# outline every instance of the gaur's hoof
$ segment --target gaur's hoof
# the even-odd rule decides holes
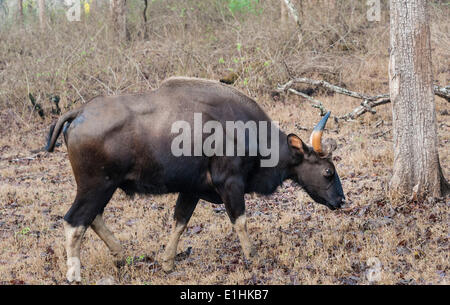
[[[70,283],[75,282],[81,282],[80,263],[80,262],[79,258],[75,257],[70,257],[67,262],[68,270],[66,274],[67,281]]]
[[[251,259],[256,257],[257,255],[257,251],[255,247],[253,246],[252,246],[246,251],[244,251],[244,255],[246,259],[251,260]]]
[[[174,262],[169,262],[163,261],[162,266],[162,270],[166,273],[171,273],[174,269]]]
[[[117,266],[115,267],[119,269],[126,265],[126,260],[124,259],[120,259],[118,260],[114,260],[114,265]]]
[[[81,283],[81,276],[79,275],[72,271],[74,270],[69,270],[66,275],[67,281],[69,283]]]

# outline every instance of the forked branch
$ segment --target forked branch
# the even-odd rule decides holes
[[[388,94],[383,94],[372,96],[366,94],[360,93],[344,88],[337,86],[323,80],[317,80],[306,78],[293,78],[286,83],[277,87],[277,92],[289,92],[300,96],[308,100],[313,107],[320,109],[322,116],[327,112],[322,102],[304,93],[292,88],[294,84],[299,83],[307,84],[315,86],[319,86],[340,94],[363,100],[360,105],[350,112],[342,116],[334,118],[346,120],[357,118],[367,112],[374,114],[377,112],[372,108],[392,102]],[[450,102],[450,86],[442,87],[435,85],[434,88],[434,93]]]

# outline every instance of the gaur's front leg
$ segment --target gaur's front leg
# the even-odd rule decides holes
[[[163,257],[162,267],[165,272],[171,272],[174,268],[174,261],[178,245],[179,239],[181,235],[185,229],[189,220],[190,219],[200,197],[190,194],[180,193],[177,200],[175,208],[174,216],[174,220],[173,230],[168,243],[164,252]]]

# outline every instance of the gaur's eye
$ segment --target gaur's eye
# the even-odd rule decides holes
[[[329,177],[333,176],[334,172],[331,168],[326,168],[324,171],[324,176]]]

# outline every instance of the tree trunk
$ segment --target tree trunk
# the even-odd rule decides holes
[[[147,14],[148,4],[148,0],[144,0],[143,20],[144,24],[144,39],[147,40],[148,38],[148,33]]]
[[[24,22],[23,5],[23,0],[17,0],[18,2],[17,9],[18,7],[17,14],[17,23],[21,26],[23,26]]]
[[[125,41],[127,37],[127,20],[126,15],[127,17],[127,11],[126,0],[111,0],[111,5],[112,21],[114,30],[116,37],[119,41]]]
[[[284,32],[287,28],[288,18],[288,14],[286,6],[284,2],[284,0],[280,0],[281,14],[280,23],[283,30]]]
[[[290,17],[295,24],[300,28],[301,24],[300,23],[300,19],[298,11],[296,9],[291,0],[280,0],[281,8],[281,21],[280,19],[281,26],[283,30],[286,30],[288,26],[288,22],[289,18]]]
[[[23,27],[24,23],[23,16],[23,0],[17,0],[17,11],[16,20],[19,27]]]
[[[390,95],[392,103],[393,123],[394,156],[393,175],[390,182],[390,193],[395,198],[401,198],[405,196],[415,199],[422,199],[427,196],[439,197],[444,193],[448,193],[448,185],[444,178],[440,167],[437,146],[438,146],[436,116],[433,86],[433,78],[431,56],[429,14],[426,0],[390,0],[390,65],[389,69],[390,89]]]
[[[38,0],[39,17],[39,21],[41,30],[44,30],[45,26],[45,0]]]

